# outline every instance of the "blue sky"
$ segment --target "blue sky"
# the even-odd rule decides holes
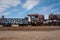
[[[60,14],[60,0],[0,0],[0,19],[3,14],[6,18],[24,18],[24,17],[28,15],[26,14],[41,14],[45,16],[45,18],[49,18],[47,16],[52,13],[55,14]]]

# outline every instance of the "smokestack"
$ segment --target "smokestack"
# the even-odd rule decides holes
[[[4,15],[1,17],[4,18]]]
[[[29,20],[27,19],[29,18],[25,17],[26,20]]]

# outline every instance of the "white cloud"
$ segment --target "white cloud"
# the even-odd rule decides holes
[[[1,2],[0,0],[0,4],[10,5],[11,6],[15,6],[21,2],[18,0],[2,0]]]
[[[16,5],[20,4],[20,0],[0,0],[0,14],[1,16],[1,12],[5,11],[6,9],[11,7],[12,6],[18,6]],[[3,14],[3,13],[2,12],[2,14]],[[4,12],[4,14],[5,14],[5,13]]]
[[[31,9],[39,3],[39,0],[27,0],[25,4],[23,4],[23,8],[28,9],[26,10],[30,10]]]

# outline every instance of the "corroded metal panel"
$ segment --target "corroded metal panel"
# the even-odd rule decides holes
[[[60,20],[60,14],[50,14],[49,17],[50,20]]]

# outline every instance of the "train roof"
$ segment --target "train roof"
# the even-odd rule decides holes
[[[25,19],[23,18],[3,18],[6,19]],[[0,19],[2,19],[1,17]]]
[[[28,16],[41,16],[43,14],[28,14]]]

